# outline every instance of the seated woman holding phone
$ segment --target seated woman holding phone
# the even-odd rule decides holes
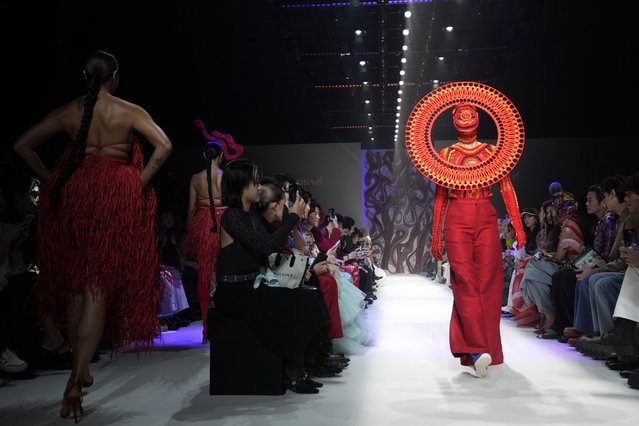
[[[309,211],[298,227],[302,238],[300,242],[306,245],[298,248],[310,256],[312,279],[317,279],[331,317],[331,324],[329,328],[329,334],[332,339],[334,348],[338,353],[353,354],[362,353],[370,342],[371,338],[363,318],[365,294],[352,283],[352,275],[342,269],[343,261],[337,257],[339,241],[331,246],[326,252],[322,251],[314,237],[318,232],[313,229],[318,228],[321,205],[316,201],[311,199]],[[330,234],[336,234],[335,229]]]

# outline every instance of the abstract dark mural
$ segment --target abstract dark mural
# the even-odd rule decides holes
[[[401,149],[398,154],[392,150],[362,150],[362,178],[364,223],[369,229],[374,249],[380,253],[380,267],[393,273],[430,273],[434,266],[430,253],[432,217],[434,194],[434,186],[417,172],[408,158],[405,151]]]

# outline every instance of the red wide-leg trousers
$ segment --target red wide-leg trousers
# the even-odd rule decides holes
[[[328,334],[330,338],[343,338],[343,331],[339,309],[338,291],[338,285],[334,277],[329,274],[323,274],[318,277],[320,285],[320,290],[324,300],[330,318],[330,322],[328,326]]]
[[[503,283],[503,271],[501,250],[496,211],[488,199],[451,199],[446,214],[444,229],[444,240],[450,268],[451,282],[454,301],[449,333],[451,352],[464,365],[473,365],[471,354],[487,352],[492,356],[492,365],[501,364],[503,360],[500,333],[500,325]]]

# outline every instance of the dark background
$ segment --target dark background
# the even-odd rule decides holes
[[[522,113],[528,141],[553,141],[527,145],[519,170],[539,178],[537,189],[517,186],[520,197],[536,201],[551,180],[567,181],[576,193],[609,174],[619,172],[627,174],[636,170],[636,74],[631,64],[637,52],[633,15],[620,3],[568,1],[445,1],[396,3],[351,1],[349,6],[309,7],[330,2],[248,0],[240,1],[116,2],[0,1],[0,37],[2,49],[2,166],[6,171],[20,166],[10,148],[16,138],[53,108],[83,94],[82,62],[88,50],[103,49],[117,55],[122,75],[117,95],[144,107],[169,136],[177,149],[156,180],[169,191],[185,192],[195,162],[183,159],[196,154],[204,139],[192,121],[201,118],[209,128],[232,134],[239,144],[252,145],[357,142],[365,148],[392,149],[400,68],[406,70],[400,130],[412,105],[439,84],[455,81],[481,81],[506,94]],[[448,120],[438,120],[433,138],[454,139],[454,132]],[[63,137],[41,150],[46,160],[54,158]],[[480,139],[494,138],[494,126],[481,126]],[[405,9],[414,12],[409,21],[404,16]],[[447,24],[455,27],[451,33],[442,30]],[[402,36],[403,28],[411,28],[409,37]],[[362,29],[363,36],[355,36],[354,29]],[[410,48],[404,53],[400,47],[406,42]]]

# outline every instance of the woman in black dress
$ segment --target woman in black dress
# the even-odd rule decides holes
[[[216,310],[226,317],[245,320],[266,346],[283,358],[285,365],[285,379],[287,388],[298,393],[317,393],[318,391],[306,377],[304,369],[304,357],[306,349],[314,335],[327,324],[328,319],[317,303],[313,294],[281,287],[270,287],[263,284],[254,289],[254,283],[258,270],[268,255],[281,249],[286,245],[288,235],[299,221],[306,206],[301,197],[297,197],[289,211],[284,211],[280,228],[272,233],[268,233],[261,222],[260,217],[252,212],[252,204],[259,202],[261,173],[257,165],[247,160],[240,159],[229,162],[222,175],[222,203],[228,207],[221,219],[221,241],[216,274],[218,283],[213,297]]]

